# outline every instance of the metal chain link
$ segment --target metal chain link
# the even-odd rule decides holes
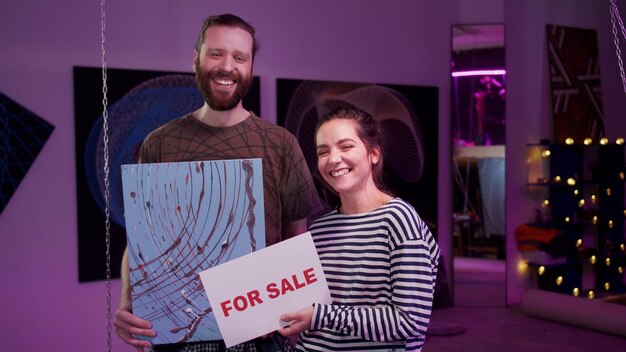
[[[614,44],[616,49],[616,53],[624,92],[626,95],[626,77],[623,64],[620,47],[619,40],[619,36],[617,31],[617,27],[616,23],[619,25],[622,35],[626,41],[626,31],[617,6],[615,0],[609,0],[611,5],[610,6],[610,11],[612,27],[612,31],[614,36]]]
[[[107,351],[112,351],[112,328],[111,277],[111,263],[110,246],[111,242],[110,227],[110,213],[109,190],[109,142],[108,119],[108,98],[106,54],[105,43],[106,45],[106,0],[100,0],[101,14],[101,30],[102,74],[102,89],[103,97],[102,101],[103,109],[103,121],[104,163],[104,182],[105,188],[104,192],[105,206],[105,232],[106,254],[106,298],[107,336]]]
[[[617,5],[615,2],[615,0],[610,0],[613,1],[613,6],[616,16],[617,14],[616,18],[621,30],[622,35],[626,40],[626,28],[625,30],[624,24],[621,17],[619,13],[619,10]]]

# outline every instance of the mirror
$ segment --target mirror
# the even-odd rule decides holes
[[[506,306],[505,277],[505,255],[504,168],[506,80],[504,33],[504,24],[477,24],[473,25],[453,25],[452,30],[451,101],[451,135],[453,155],[453,205],[454,301],[457,306]]]

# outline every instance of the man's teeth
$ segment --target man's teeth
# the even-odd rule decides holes
[[[215,82],[221,85],[231,85],[235,83],[233,80],[223,80],[215,79]]]
[[[336,177],[338,177],[346,174],[350,171],[347,169],[340,169],[342,170],[332,171],[331,172],[331,176]]]

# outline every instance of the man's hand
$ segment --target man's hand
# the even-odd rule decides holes
[[[307,307],[296,312],[288,313],[284,314],[279,318],[283,321],[289,323],[289,325],[279,329],[278,330],[283,336],[296,335],[310,328],[314,308],[312,305],[311,307]]]
[[[116,332],[119,337],[128,344],[134,347],[139,351],[144,351],[144,348],[150,348],[152,344],[148,341],[135,338],[140,336],[147,337],[156,337],[156,332],[153,330],[150,322],[135,316],[130,311],[129,306],[121,306],[116,312],[114,322]]]
[[[122,284],[119,309],[115,313],[114,323],[116,334],[126,343],[134,347],[139,351],[144,351],[144,348],[149,348],[152,344],[148,341],[135,338],[136,337],[156,337],[156,332],[152,330],[152,326],[150,322],[133,315],[131,311],[132,303],[130,289],[130,278],[128,262],[128,251],[126,248],[122,259],[121,282]]]

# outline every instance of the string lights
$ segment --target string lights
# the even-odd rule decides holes
[[[570,294],[577,297],[582,296],[592,299],[602,296],[622,287],[624,268],[620,261],[613,256],[612,251],[618,248],[622,253],[626,253],[625,243],[620,243],[619,247],[613,244],[616,228],[623,225],[626,209],[621,210],[624,217],[616,220],[611,210],[607,212],[601,209],[611,209],[617,195],[622,195],[622,186],[618,183],[625,180],[626,170],[615,170],[615,164],[609,161],[614,153],[620,161],[623,157],[622,149],[614,147],[624,145],[624,138],[620,137],[614,140],[614,144],[606,137],[595,139],[591,137],[581,138],[567,137],[564,141],[563,147],[542,144],[536,156],[543,160],[544,169],[548,165],[551,172],[537,178],[539,184],[550,186],[550,197],[542,200],[538,212],[542,215],[544,207],[551,210],[551,215],[555,215],[553,207],[558,207],[559,215],[553,220],[550,216],[548,221],[555,221],[552,226],[560,226],[566,229],[567,237],[575,236],[572,245],[577,252],[578,259],[565,259],[564,265],[543,263],[533,265],[537,279],[541,288]],[[584,233],[590,230],[584,226],[594,226],[598,242],[585,240]],[[583,284],[581,275],[593,273],[597,276],[591,281]],[[582,167],[582,171],[569,164],[562,164],[574,159]],[[571,187],[571,191],[563,191],[562,187]],[[574,202],[576,211],[571,208],[572,203],[563,202]],[[548,158],[559,158],[545,163]],[[590,282],[595,282],[594,287],[583,287],[590,286]],[[583,266],[591,266],[590,271]],[[585,246],[586,241],[591,247]],[[585,149],[579,149],[583,145]]]

